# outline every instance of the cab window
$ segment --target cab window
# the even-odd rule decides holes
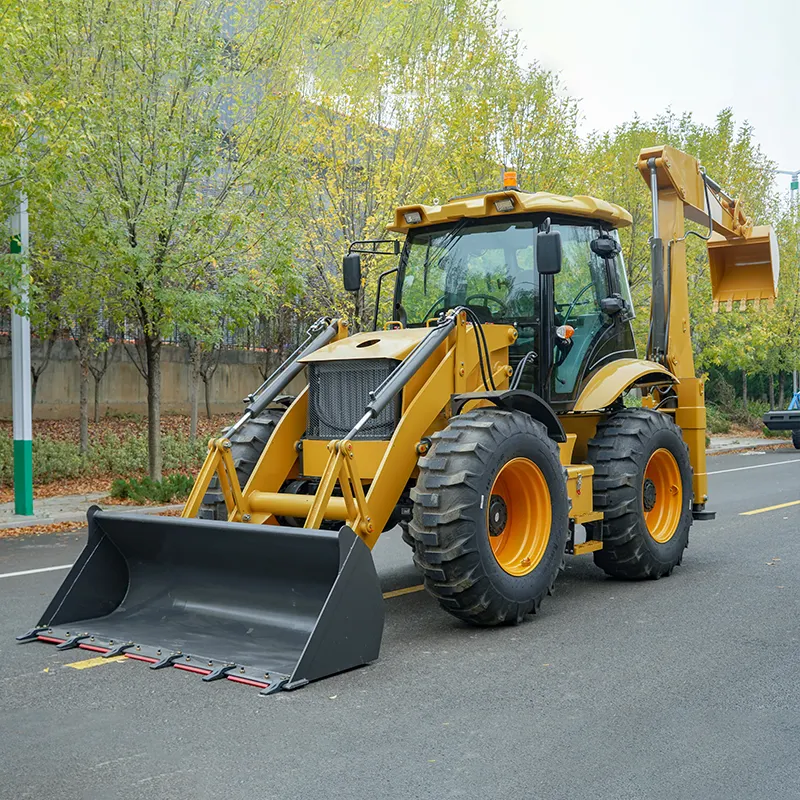
[[[556,350],[551,390],[556,394],[570,394],[574,391],[580,372],[592,343],[602,329],[610,324],[610,320],[601,310],[600,301],[609,295],[607,274],[604,260],[594,254],[589,244],[598,234],[598,229],[593,226],[556,225],[552,227],[561,233],[563,259],[561,272],[554,277],[555,326],[570,325],[574,330],[571,347],[566,355]]]

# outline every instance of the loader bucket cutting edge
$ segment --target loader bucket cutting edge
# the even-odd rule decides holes
[[[114,513],[92,508],[88,514],[89,530],[87,544],[35,628],[18,639],[25,641],[39,640],[56,643],[60,649],[80,648],[149,662],[152,669],[170,666],[204,675],[203,681],[226,679],[265,688],[264,693],[290,688],[374,661],[379,654],[384,618],[382,592],[369,549],[348,527],[332,531]]]

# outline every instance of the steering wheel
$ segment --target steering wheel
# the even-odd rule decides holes
[[[469,305],[471,300],[478,299],[482,299],[496,303],[500,308],[500,313],[504,315],[508,312],[508,307],[506,303],[498,298],[488,294],[477,293],[465,297],[464,305]],[[425,320],[430,319],[434,314],[433,312],[438,309],[445,299],[445,295],[443,294],[435,300],[428,310],[423,318]]]
[[[435,315],[433,313],[435,309],[439,308],[440,304],[445,300],[445,295],[443,294],[435,300],[423,317],[422,320],[424,322],[431,318]]]
[[[468,296],[465,299],[465,305],[469,305],[471,300],[480,299],[498,304],[501,315],[505,315],[507,313],[508,309],[507,303],[492,295],[480,293],[476,293]]]
[[[561,325],[566,325],[573,311],[579,300],[588,289],[593,288],[594,284],[590,282],[581,289],[569,305],[567,312],[563,319]],[[584,301],[585,305],[588,301]]]

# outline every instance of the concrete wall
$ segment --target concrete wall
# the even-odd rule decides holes
[[[39,378],[33,418],[52,419],[77,416],[79,412],[79,366],[76,347],[71,340],[59,340],[53,347],[50,363]],[[242,399],[261,384],[262,378],[257,365],[264,363],[265,353],[240,350],[224,350],[210,384],[209,394],[212,413],[236,413],[243,409]],[[100,384],[99,398],[101,415],[109,408],[117,412],[146,414],[146,384],[121,345],[116,345],[113,360]],[[189,390],[190,368],[186,348],[165,344],[162,349],[162,413],[189,413]],[[11,418],[11,348],[7,339],[3,336],[0,340],[0,417]],[[32,358],[35,363],[41,359],[41,346],[35,339],[32,343]],[[94,380],[90,375],[89,388],[90,416],[94,405]],[[205,414],[202,380],[199,387],[200,414]],[[296,380],[288,393],[296,393],[303,385],[303,380]]]

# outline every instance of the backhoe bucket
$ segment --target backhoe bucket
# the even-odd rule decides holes
[[[715,233],[708,243],[708,250],[714,310],[719,310],[720,306],[732,308],[734,301],[754,301],[757,305],[763,300],[772,304],[777,296],[779,273],[779,261],[777,241],[771,225],[754,227],[749,238],[727,239]]]
[[[384,619],[384,602],[369,548],[347,527],[332,531],[114,513],[91,509],[87,544],[35,629],[18,638],[22,641],[40,640],[57,643],[60,649],[77,647],[149,661],[154,669],[167,665],[203,674],[206,681],[223,678],[259,686],[267,693],[283,688],[296,688],[308,682],[371,662],[378,657]]]

